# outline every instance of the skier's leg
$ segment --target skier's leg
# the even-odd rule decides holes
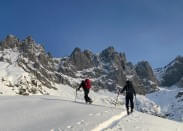
[[[126,96],[126,106],[127,114],[129,114],[129,98],[130,97]]]
[[[130,100],[131,112],[133,112],[134,107],[133,96],[134,95],[130,96]]]
[[[88,99],[90,103],[92,103],[92,99],[88,96]],[[89,93],[89,88],[88,90],[88,95]]]
[[[84,97],[86,104],[88,101],[88,93],[86,89],[84,91]]]
[[[85,100],[86,102],[90,102],[90,98],[88,97],[89,91],[87,88],[85,91]]]
[[[87,102],[87,100],[86,91],[84,97],[86,104]]]

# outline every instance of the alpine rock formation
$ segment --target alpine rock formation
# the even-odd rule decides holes
[[[83,51],[79,48],[74,49],[70,56],[65,57],[61,58],[56,58],[52,57],[51,53],[47,53],[42,45],[37,43],[29,36],[23,40],[20,40],[16,37],[12,35],[8,35],[5,39],[0,42],[0,57],[1,71],[0,80],[2,88],[0,92],[3,94],[7,94],[7,90],[15,94],[25,95],[36,94],[50,94],[52,89],[56,92],[57,88],[55,84],[59,84],[59,83],[68,85],[74,88],[79,86],[78,80],[79,81],[83,80],[81,79],[90,78],[92,81],[93,88],[96,92],[101,89],[106,89],[110,91],[116,91],[117,87],[122,88],[124,85],[126,80],[130,79],[133,83],[138,94],[144,94],[155,91],[157,88],[158,83],[152,71],[152,69],[148,62],[140,62],[136,65],[134,65],[126,59],[125,53],[120,53],[116,51],[113,47],[108,47],[98,54],[95,54],[88,50]]]

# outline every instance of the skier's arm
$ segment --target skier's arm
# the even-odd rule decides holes
[[[77,88],[77,90],[81,90],[80,89],[82,86],[82,82],[79,87],[80,88]]]
[[[133,92],[136,97],[136,92],[133,86]]]
[[[124,86],[124,88],[119,92],[122,93],[126,90],[126,86]]]

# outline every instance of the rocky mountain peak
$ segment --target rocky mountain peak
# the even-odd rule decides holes
[[[23,41],[24,44],[32,46],[36,46],[37,45],[35,41],[36,40],[33,40],[32,36],[27,36],[29,37],[26,37]]]
[[[76,68],[78,70],[86,69],[91,67],[95,65],[94,64],[93,58],[94,56],[92,52],[88,50],[83,51],[82,52],[80,48],[75,48],[71,54],[69,60]]]
[[[24,43],[27,44],[32,45],[36,45],[35,39],[34,41],[32,37],[33,36],[28,36],[24,39]]]
[[[76,47],[73,51],[70,56],[72,57],[78,54],[82,54],[80,53],[82,52],[80,48]]]
[[[115,52],[115,48],[112,46],[110,46],[102,51],[106,52],[110,53],[108,54]]]
[[[6,40],[3,40],[1,45],[1,49],[8,48],[12,48],[17,47],[19,43],[19,39],[15,36],[10,34],[11,35],[6,35],[8,36],[4,39]]]
[[[17,37],[11,34],[10,34],[8,35],[7,36],[5,39],[8,40],[12,39],[10,40],[14,39],[17,39]]]
[[[158,82],[155,76],[151,66],[150,65],[147,61],[142,61],[140,62],[135,66],[135,71],[136,69],[137,74],[140,78],[140,80],[141,78],[143,83],[146,87],[147,88],[151,88],[153,92],[153,88],[156,88],[158,84]]]
[[[25,39],[23,41],[19,41],[16,37],[12,36],[8,36],[3,42],[2,47],[10,48],[9,44],[10,45],[16,45],[17,49],[12,51],[17,55],[16,62],[19,67],[36,79],[43,85],[54,90],[55,88],[53,83],[58,83],[67,84],[73,86],[78,86],[77,82],[88,77],[92,79],[92,84],[94,88],[98,90],[101,89],[107,89],[112,91],[116,91],[116,86],[120,86],[120,87],[124,86],[125,82],[127,78],[131,78],[135,86],[137,92],[141,94],[145,94],[144,88],[137,85],[141,85],[141,78],[148,77],[151,81],[153,76],[152,70],[148,63],[138,65],[142,65],[141,69],[143,69],[144,77],[140,77],[140,73],[136,73],[135,68],[132,64],[128,64],[125,54],[115,51],[114,47],[109,47],[103,50],[99,55],[93,53],[89,50],[82,51],[79,47],[74,49],[70,56],[63,58],[57,59],[50,57],[46,52],[43,46],[35,42],[31,36],[29,36]],[[10,54],[12,50],[2,50],[2,54],[1,60],[11,61],[10,64],[14,62],[11,58],[6,56],[5,52],[9,51]],[[148,71],[148,73],[145,72]]]
[[[183,56],[180,56],[180,55],[176,57],[175,60],[182,60],[183,58]]]
[[[143,79],[145,78],[151,80],[155,81],[153,80],[154,78],[154,76],[152,68],[148,62],[146,61],[140,61],[142,62],[138,62],[135,68],[136,68],[136,71],[139,76]]]
[[[162,67],[161,80],[160,82],[161,86],[165,86],[170,87],[170,86],[178,84],[179,87],[181,84],[181,88],[183,84],[181,83],[183,83],[182,78],[183,80],[183,57],[181,56],[177,56],[175,59],[166,66],[163,69]]]
[[[100,57],[104,59],[104,60],[112,57],[113,54],[116,53],[114,47],[111,46],[105,49],[100,53]]]
[[[125,70],[126,62],[127,64],[125,53],[119,53],[115,51],[114,47],[109,47],[105,49],[100,53],[99,58],[100,56],[100,58],[103,62],[112,64],[112,65],[122,69],[123,70]]]

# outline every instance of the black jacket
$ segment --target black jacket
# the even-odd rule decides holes
[[[121,93],[123,93],[125,90],[126,94],[127,95],[136,95],[136,93],[133,87],[133,84],[130,82],[129,84],[128,82],[120,92]]]
[[[82,81],[78,89],[79,91],[81,87],[84,89],[85,89],[85,85],[86,87],[85,81]]]

